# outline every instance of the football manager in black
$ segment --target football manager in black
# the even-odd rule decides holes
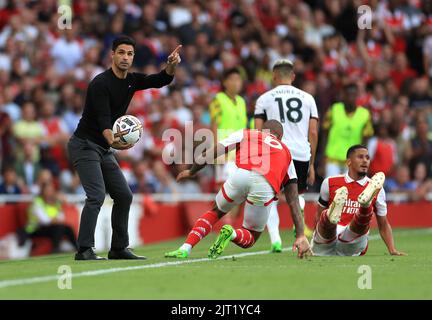
[[[168,56],[166,68],[156,74],[147,74],[128,72],[134,59],[135,42],[131,37],[121,36],[112,41],[112,63],[111,68],[96,76],[89,84],[82,116],[76,130],[68,143],[69,159],[76,170],[86,193],[85,205],[82,211],[78,239],[79,248],[74,260],[105,260],[105,258],[97,256],[93,250],[95,229],[99,213],[107,191],[113,200],[112,217],[112,235],[111,248],[108,254],[108,259],[146,259],[136,255],[129,250],[128,223],[129,212],[133,195],[114,156],[113,149],[122,150],[130,148],[131,144],[121,142],[119,137],[114,137],[112,130],[113,125],[116,119],[124,115],[135,92],[149,88],[160,88],[172,82],[176,66],[181,60],[179,55],[180,45]]]

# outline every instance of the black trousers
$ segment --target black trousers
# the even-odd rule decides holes
[[[59,252],[59,248],[61,240],[66,237],[69,242],[77,249],[77,244],[75,235],[71,227],[63,224],[53,224],[49,225],[39,226],[34,232],[29,234],[30,237],[46,237],[50,239],[52,243],[53,247],[52,252]]]
[[[94,247],[94,236],[98,215],[105,198],[106,191],[108,192],[114,202],[112,210],[111,222],[113,232],[111,246],[113,248],[124,248],[129,245],[128,228],[128,223],[129,211],[132,200],[132,193],[123,175],[113,152],[102,147],[86,139],[84,140],[73,135],[68,144],[68,148],[69,158],[77,172],[87,196],[81,216],[78,243],[79,247]]]
[[[298,192],[301,194],[307,191],[308,187],[307,183],[307,179],[309,171],[309,161],[305,162],[303,161],[293,160],[294,166],[295,167],[298,180]]]

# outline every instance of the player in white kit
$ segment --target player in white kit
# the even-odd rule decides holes
[[[302,212],[304,214],[305,201],[302,194],[307,190],[307,185],[313,185],[315,177],[314,163],[318,138],[318,123],[319,117],[315,101],[312,95],[291,85],[295,78],[293,68],[293,63],[288,60],[278,60],[273,67],[273,83],[275,87],[261,95],[257,100],[254,113],[255,121],[255,128],[261,130],[263,123],[267,120],[273,119],[278,121],[283,125],[284,133],[282,140],[291,152],[298,178],[298,184],[299,200]],[[272,252],[282,252],[282,245],[279,230],[279,219],[277,207],[277,200],[272,205],[267,225],[272,245]],[[312,236],[312,231],[305,224],[305,235]]]

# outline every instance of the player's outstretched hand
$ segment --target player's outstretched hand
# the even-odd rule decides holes
[[[399,251],[395,249],[396,250],[394,250],[391,252],[390,253],[391,255],[400,256],[407,256],[407,254],[405,252]]]
[[[168,65],[175,66],[181,62],[181,57],[180,59],[179,50],[181,49],[182,45],[178,45],[168,57],[167,61]]]
[[[179,173],[176,179],[177,182],[181,181],[181,180],[193,177],[193,175],[192,175],[190,170],[183,170],[183,171]]]
[[[114,141],[111,145],[111,147],[117,150],[125,150],[130,148],[134,145],[133,144],[127,143],[122,142],[119,137],[115,137],[114,140]]]
[[[313,253],[310,247],[309,241],[307,239],[304,235],[297,237],[293,245],[293,252],[297,251],[297,257],[301,259],[305,257],[308,257],[313,255]]]

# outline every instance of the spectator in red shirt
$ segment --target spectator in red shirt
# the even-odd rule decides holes
[[[398,89],[401,89],[404,84],[408,83],[409,79],[416,77],[417,73],[417,72],[410,67],[406,56],[404,52],[400,52],[395,55],[394,67],[391,72],[390,75]]]
[[[394,140],[389,137],[388,126],[384,123],[379,123],[376,128],[377,136],[370,139],[368,143],[368,147],[369,153],[371,160],[369,171],[369,173],[371,176],[378,172],[383,172],[387,177],[392,173],[394,164],[396,163],[396,145]]]
[[[47,99],[43,104],[41,110],[42,119],[40,120],[45,131],[45,137],[47,138],[48,146],[44,146],[49,149],[47,150],[47,154],[58,163],[61,169],[65,169],[68,168],[68,161],[66,157],[65,146],[69,138],[66,125],[61,118],[55,115],[55,106],[53,102]]]
[[[380,82],[376,82],[373,86],[373,91],[369,101],[370,110],[372,114],[373,122],[375,123],[381,119],[383,111],[390,109],[390,106],[388,102],[385,90],[384,84]]]

